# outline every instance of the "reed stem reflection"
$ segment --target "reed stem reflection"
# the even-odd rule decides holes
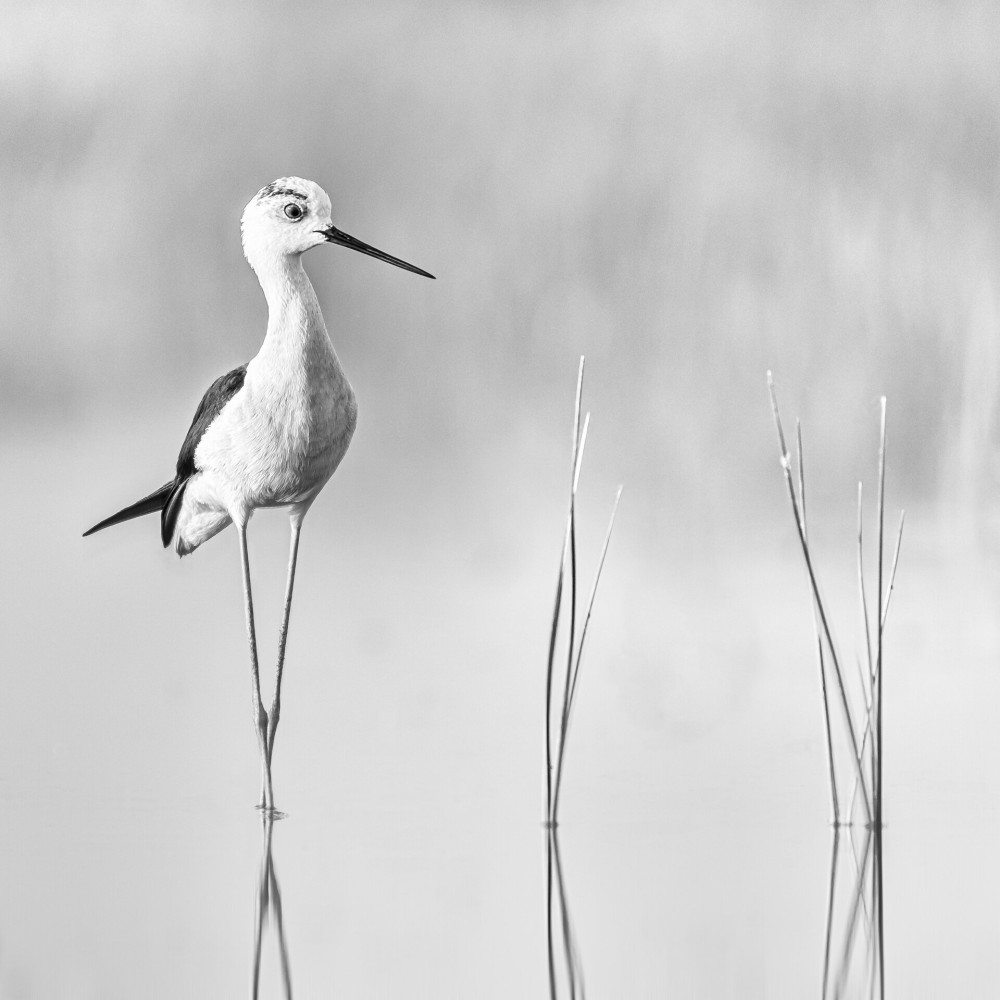
[[[862,997],[884,1000],[884,918],[882,884],[882,833],[879,827],[864,828],[861,843],[856,838],[857,827],[834,827],[831,852],[821,996],[823,1000]],[[847,854],[850,860],[849,866],[840,861],[841,852]]]
[[[261,813],[262,825],[262,851],[255,897],[254,943],[250,997],[255,1000],[260,996],[260,976],[263,941],[270,917],[273,914],[279,953],[283,1000],[291,1000],[292,995],[290,971],[283,921],[281,893],[273,859],[272,840],[274,815],[265,811]]]
[[[582,964],[576,943],[567,897],[559,849],[558,831],[556,827],[547,827],[547,947],[550,1000],[555,1000],[564,995],[573,1000],[585,1000],[585,990]],[[557,976],[557,952],[561,952],[562,974]],[[559,987],[560,979],[564,981],[564,994]],[[561,947],[557,948],[557,933]]]

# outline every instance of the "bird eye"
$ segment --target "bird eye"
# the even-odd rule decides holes
[[[289,220],[296,221],[302,218],[304,213],[302,207],[295,203],[290,203],[284,207],[284,213]]]

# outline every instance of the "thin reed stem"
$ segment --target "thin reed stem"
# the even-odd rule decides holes
[[[623,487],[619,486],[615,497],[609,522],[591,589],[579,641],[577,645],[575,662],[566,700],[566,719],[559,750],[556,768],[554,814],[558,811],[566,744],[570,724],[581,660],[594,603],[614,526],[617,511]]]
[[[575,497],[589,422],[589,413],[584,421],[582,433],[578,439],[575,451],[575,462],[574,475],[571,493],[568,529],[568,550],[570,593],[569,630],[567,642],[566,671],[562,690],[563,696],[554,790],[552,799],[551,818],[553,825],[557,822],[562,770],[569,716],[576,635],[577,571],[576,562],[575,515]]]
[[[853,719],[848,700],[842,672],[818,585],[807,540],[805,536],[795,489],[792,478],[790,457],[786,445],[771,372],[769,370],[767,377],[774,419],[779,441],[781,464],[784,472],[793,515],[813,594],[837,680],[841,704],[847,725],[848,734],[863,795],[863,802],[867,819],[870,823],[872,816],[871,803],[863,771],[860,766],[857,741]]]
[[[581,355],[575,397],[573,432],[573,456],[569,506],[550,634],[546,683],[546,825],[553,830],[558,824],[558,813],[566,754],[567,740],[583,653],[597,590],[606,558],[622,488],[618,488],[596,570],[579,636],[577,632],[576,494],[578,490],[591,413],[586,413],[581,426],[582,394],[585,358]],[[555,662],[559,622],[562,614],[562,603],[568,589],[569,625],[566,641],[565,671],[561,687],[562,702],[558,731],[558,748],[553,747],[552,721],[555,680]]]
[[[864,669],[859,658],[855,658],[858,672],[865,698],[865,722],[859,752],[863,763],[865,754],[872,728],[872,703],[867,694],[868,686],[865,675]],[[848,815],[853,816],[859,785],[855,776],[848,808]],[[872,760],[872,779],[874,782],[874,764]]]
[[[887,617],[892,594],[894,588],[895,580],[899,557],[905,518],[905,510],[901,511],[894,552],[885,599],[881,617],[881,627],[884,628]]]
[[[813,602],[813,619],[816,636],[825,732],[833,817],[833,825],[838,828],[840,824],[839,803],[832,740],[832,735],[827,684],[826,668],[821,628],[815,602]],[[798,474],[799,493],[801,504],[803,533],[808,541],[807,511],[804,466],[804,455],[800,422],[796,420],[796,439]]]
[[[616,492],[597,567],[589,596],[578,648],[569,699],[571,711],[575,698],[575,694],[581,659],[597,591],[604,565],[615,522],[616,515],[624,486],[619,485]]]
[[[884,629],[886,623],[892,595],[899,557],[905,516],[905,511],[902,510],[896,538],[893,561],[891,567],[884,606],[882,610],[881,627]],[[863,755],[873,728],[873,718],[872,705],[870,702],[867,707],[865,727],[862,736],[861,752]],[[851,807],[852,812],[857,789],[856,779],[852,790]],[[878,670],[875,677],[877,681]]]
[[[553,825],[557,820],[563,758],[568,721],[569,697],[573,660],[573,654],[576,632],[576,571],[575,516],[571,507],[569,534],[569,571],[570,591],[569,630],[567,642],[566,671],[563,687],[563,699],[560,723],[554,794],[552,806],[552,819]]]
[[[862,689],[865,706],[865,728],[861,743],[860,754],[864,757],[867,740],[867,735],[870,730],[874,699],[875,672],[864,570],[863,521],[863,485],[859,481],[858,486],[857,519],[857,563],[859,598],[863,623],[867,670],[862,677]],[[873,748],[869,769],[873,787],[875,782],[875,765]],[[852,790],[850,808],[852,816],[858,787],[856,781]]]
[[[905,515],[905,511],[901,511],[900,521],[897,533],[894,553],[885,600],[881,616],[880,628],[884,629],[886,623],[892,595],[900,551]],[[862,754],[868,740],[872,733],[873,722],[871,705],[867,713],[865,728],[862,737]],[[875,681],[882,672],[876,668]],[[874,772],[875,765],[873,759],[872,766]]]
[[[873,878],[876,895],[880,996],[884,997],[884,957],[882,952],[884,934],[882,840],[884,799],[883,790],[883,765],[884,757],[883,734],[883,650],[884,616],[881,610],[888,602],[888,593],[883,597],[883,549],[886,437],[886,397],[882,396],[881,402],[879,461],[878,532],[878,588],[880,616],[878,631],[876,728],[877,764],[877,787],[875,807],[875,822],[876,854]]]
[[[859,593],[863,622],[868,673],[868,679],[865,685],[865,692],[873,694],[875,678],[867,597],[865,587],[863,561],[863,487],[860,481],[858,485],[857,530],[858,556],[857,561]],[[866,700],[870,703],[873,698],[866,696]]]
[[[561,608],[566,548],[568,544],[568,530],[562,546],[550,636],[546,680],[546,707],[545,730],[546,752],[546,822],[552,822],[552,784],[553,774],[551,732],[552,694],[555,652]]]
[[[572,551],[572,561],[575,565],[574,510],[575,493],[579,479],[579,470],[582,457],[582,445],[580,433],[580,418],[585,357],[581,356],[579,365],[574,406],[573,439],[571,471],[570,505],[566,530],[561,551],[549,645],[546,678],[546,706],[545,729],[546,753],[546,824],[554,822],[553,800],[553,762],[551,726],[552,716],[552,702],[555,656],[559,622],[561,614],[564,580],[566,573],[567,553]],[[571,613],[569,644],[572,652],[575,633],[575,617]],[[571,608],[575,610],[575,578],[574,574]]]
[[[886,396],[881,399],[880,439],[878,469],[878,501],[877,566],[879,625],[877,632],[877,654],[876,659],[877,681],[877,692],[875,700],[875,713],[876,735],[873,747],[876,753],[877,778],[875,784],[875,824],[881,829],[883,812],[883,794],[882,781],[883,773],[882,712],[883,704],[882,699],[883,627],[880,613],[884,602],[883,591],[884,519],[886,431]]]
[[[569,507],[566,530],[561,554],[549,646],[546,679],[546,715],[545,724],[546,746],[546,824],[551,826],[556,822],[555,803],[556,798],[553,786],[552,709],[555,656],[559,621],[561,613],[567,562],[570,568],[570,599],[567,677],[563,692],[563,707],[560,716],[560,757],[566,714],[566,702],[576,629],[575,616],[576,599],[575,500],[589,415],[581,436],[580,423],[585,357],[580,356],[574,403],[573,436]]]

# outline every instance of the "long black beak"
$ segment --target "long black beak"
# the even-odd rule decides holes
[[[417,274],[434,279],[435,276],[415,266],[375,248],[337,229],[332,224],[329,228],[319,231],[325,238],[329,242],[349,248]]]

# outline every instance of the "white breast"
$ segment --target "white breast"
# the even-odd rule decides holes
[[[205,434],[196,451],[194,460],[227,510],[233,514],[258,508],[292,504],[315,496],[336,469],[348,449],[356,424],[357,406],[354,394],[324,331],[297,358],[261,354],[248,365],[245,383]]]

